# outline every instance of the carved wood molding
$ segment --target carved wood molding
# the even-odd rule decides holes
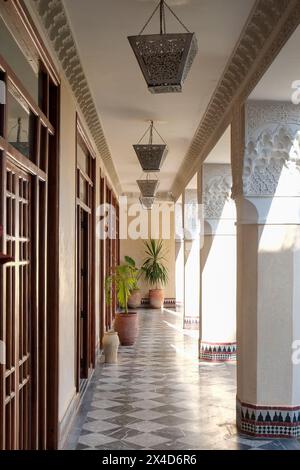
[[[166,191],[158,191],[155,196],[155,201],[160,202],[175,202],[173,197],[171,193]],[[132,192],[128,191],[122,193],[122,196],[126,196],[129,200],[133,200],[138,201],[140,196],[140,193],[138,192]]]
[[[233,109],[233,113],[231,128],[231,163],[233,182],[231,198],[235,199],[239,195],[243,193],[243,158],[240,157],[244,154],[245,144],[245,105],[241,106],[237,104]]]
[[[76,98],[78,104],[85,119],[96,146],[112,181],[117,191],[121,194],[121,186],[103,130],[89,87],[80,59],[63,4],[61,0],[32,0],[32,3],[52,44],[62,68],[64,71]]]
[[[222,77],[213,95],[197,130],[191,145],[172,186],[172,192],[175,198],[179,197],[186,185],[199,168],[231,122],[233,109],[236,105],[240,106],[244,103],[282,48],[291,36],[299,24],[300,20],[300,0],[257,0],[245,26],[235,49],[227,64]]]

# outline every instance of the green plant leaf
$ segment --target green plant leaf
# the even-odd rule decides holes
[[[132,291],[136,281],[136,278],[132,268],[126,264],[122,264],[117,266],[116,266],[114,274],[106,278],[105,283],[106,297],[108,305],[110,305],[112,301],[112,296],[114,287],[115,287],[117,296],[118,302],[121,308],[125,310],[126,313],[128,313],[128,299],[131,292]]]
[[[125,256],[124,258],[127,264],[134,268],[136,267],[136,264],[134,259],[128,256]]]
[[[145,248],[145,252],[148,257],[144,261],[141,269],[143,273],[145,278],[149,283],[151,285],[160,285],[165,286],[168,281],[168,272],[167,268],[164,264],[164,261],[166,261],[165,255],[163,251],[163,241],[151,239],[150,241],[144,241]]]

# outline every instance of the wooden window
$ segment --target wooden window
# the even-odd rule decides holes
[[[57,324],[58,312],[58,149],[59,81],[50,60],[22,2],[12,0],[1,4],[0,37],[7,42],[0,40],[0,97],[4,89],[5,99],[0,104],[0,224],[3,229],[3,235],[0,240],[0,253],[11,257],[10,261],[0,267],[0,339],[6,343],[6,363],[0,365],[0,449],[36,449],[55,448],[57,444],[58,410],[58,329]],[[45,96],[51,96],[51,106],[45,104]],[[19,43],[27,50],[23,56]],[[44,80],[38,78],[43,69]],[[36,68],[31,75],[33,63]],[[51,263],[46,262],[51,255]]]
[[[110,229],[109,234],[105,241],[105,276],[114,273],[116,265],[120,263],[119,234],[119,206],[116,198],[111,188],[110,188],[106,182],[106,203],[111,205],[112,209],[110,212],[110,221],[109,225]],[[105,325],[106,331],[112,328],[117,306],[116,297],[116,293],[113,287],[112,298],[112,302],[108,306],[106,303],[105,313],[106,311]]]
[[[104,262],[105,258],[105,242],[102,236],[100,239],[100,244],[99,251],[100,255],[99,266],[99,278],[100,282],[99,289],[99,329],[100,347],[102,347],[102,342],[105,331],[105,297],[106,299],[105,290],[105,266]],[[100,206],[103,207],[105,200],[105,178],[101,175],[101,169],[99,173],[100,189]],[[101,224],[102,218],[99,221]]]
[[[30,108],[17,91],[12,87],[10,87],[7,96],[7,135],[8,141],[12,146],[26,157],[34,161],[36,154],[34,146],[35,142],[36,126],[36,119]]]

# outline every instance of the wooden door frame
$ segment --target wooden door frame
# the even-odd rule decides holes
[[[100,269],[99,278],[100,276],[99,283],[99,327],[100,349],[102,347],[103,336],[106,330],[105,326],[106,322],[105,318],[106,314],[105,291],[105,241],[102,237],[100,240],[100,244],[99,251],[100,249],[100,254],[99,271]],[[100,168],[99,174],[100,180],[99,178],[100,184],[100,206],[102,207],[105,202],[105,190],[106,192],[105,183],[105,179],[102,175],[102,172]]]
[[[112,265],[112,239],[108,236],[105,240],[105,277],[111,275]],[[108,305],[106,301],[106,309],[105,307],[106,318],[105,325],[106,331],[112,328],[113,315],[112,312],[112,301]],[[105,190],[105,200],[106,204],[112,204],[112,190],[106,179]],[[114,296],[114,291],[111,295]],[[109,216],[110,218],[110,213]]]
[[[86,281],[84,292],[81,292],[78,285],[77,296],[78,304],[85,303],[87,312],[84,331],[81,327],[82,319],[78,309],[77,326],[78,336],[77,340],[79,359],[78,363],[79,377],[79,383],[82,377],[82,368],[80,352],[82,344],[81,341],[81,334],[84,338],[84,345],[86,349],[84,352],[84,358],[85,362],[83,366],[84,373],[83,374],[85,379],[88,379],[90,366],[90,339],[91,317],[90,285],[89,279],[90,275],[90,258],[89,254],[90,244],[90,236],[89,219],[90,213],[85,208],[78,204],[77,205],[77,225],[76,229],[78,242],[77,247],[77,279],[83,275],[79,272],[84,269],[86,277],[85,281]],[[82,259],[85,264],[83,268],[82,263]]]
[[[90,213],[88,233],[89,238],[88,242],[89,246],[88,260],[89,268],[89,280],[88,335],[88,367],[86,380],[89,380],[96,363],[96,330],[95,319],[96,303],[95,299],[96,291],[96,201],[96,154],[85,131],[77,113],[76,116],[76,192],[75,196],[76,216],[76,241],[75,245],[76,267],[76,297],[75,301],[76,335],[75,344],[76,342],[76,356],[75,360],[76,378],[76,389],[78,394],[80,390],[80,317],[78,313],[78,303],[79,299],[78,282],[78,210],[78,205]],[[78,188],[79,184],[78,177],[78,154],[77,149],[78,145],[84,146],[86,150],[91,158],[91,173],[89,179],[92,185],[91,196],[91,200],[88,205],[83,204],[78,197]]]
[[[119,204],[116,196],[113,190],[105,178],[105,186],[104,190],[105,198],[105,202],[113,207],[115,212],[114,215],[114,220],[109,221],[115,225],[109,227],[113,236],[112,238],[108,237],[104,240],[103,247],[105,254],[105,261],[104,268],[105,276],[115,271],[115,267],[120,263],[120,242],[119,235],[120,237],[119,214]],[[104,310],[105,314],[105,330],[112,328],[117,306],[115,287],[113,285],[112,294],[112,301],[109,306],[105,301],[105,306]],[[113,217],[112,212],[109,217]]]

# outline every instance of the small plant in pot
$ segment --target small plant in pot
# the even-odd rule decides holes
[[[164,291],[163,287],[167,284],[168,278],[168,271],[164,263],[166,260],[163,249],[163,241],[151,239],[152,240],[144,242],[147,257],[144,262],[141,268],[145,278],[151,286],[155,287],[149,290],[149,299],[150,307],[157,309],[162,308],[164,303]]]
[[[141,304],[141,292],[138,286],[138,281],[140,277],[141,273],[139,269],[136,267],[136,263],[134,259],[128,256],[125,256],[124,258],[127,265],[131,268],[133,277],[135,278],[135,281],[130,293],[128,300],[128,307],[132,309],[140,308]]]
[[[117,298],[119,306],[123,309],[123,312],[115,312],[114,330],[118,333],[121,345],[126,346],[133,345],[136,339],[138,331],[138,321],[137,312],[128,312],[128,301],[131,291],[135,284],[135,277],[132,272],[132,269],[126,264],[122,264],[117,266],[114,273],[106,278],[105,289],[106,287],[106,302],[111,305],[114,288],[116,290]]]

